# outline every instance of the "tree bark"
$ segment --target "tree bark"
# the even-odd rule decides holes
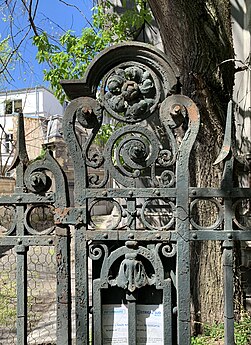
[[[230,0],[148,0],[149,4],[158,23],[165,51],[170,55],[180,70],[183,94],[188,96],[195,101],[199,108],[201,116],[201,126],[197,142],[190,165],[191,184],[202,187],[219,187],[221,177],[222,167],[212,165],[217,157],[222,144],[227,104],[231,96],[234,82],[234,66],[232,62],[223,62],[234,57],[232,38]],[[199,325],[204,322],[211,323],[222,320],[223,314],[223,280],[221,256],[222,253],[220,243],[211,241],[193,244],[191,249],[192,269],[192,301],[195,325]]]

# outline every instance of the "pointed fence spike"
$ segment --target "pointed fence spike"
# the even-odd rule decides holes
[[[227,157],[230,152],[230,151],[232,148],[232,112],[233,102],[231,99],[228,104],[227,114],[225,131],[223,145],[219,154],[219,155],[213,164],[214,165],[215,165],[221,162]]]
[[[17,139],[16,146],[15,155],[13,159],[12,163],[9,169],[7,170],[9,171],[13,170],[18,165],[20,161],[26,164],[28,163],[29,159],[26,148],[25,138],[24,123],[23,113],[18,113],[17,116],[18,116],[17,131]]]

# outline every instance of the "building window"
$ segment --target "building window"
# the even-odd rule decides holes
[[[22,99],[18,99],[16,100],[8,100],[6,101],[5,110],[5,114],[9,114],[21,112],[22,110]]]
[[[4,143],[5,149],[5,153],[11,153],[12,149],[13,135],[14,134],[7,134],[6,132],[5,137],[5,145]]]

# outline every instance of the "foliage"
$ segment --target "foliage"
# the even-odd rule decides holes
[[[204,334],[196,337],[191,337],[191,345],[210,345],[219,344],[224,341],[224,324],[220,323],[218,324],[214,324],[210,326],[208,325],[204,325]],[[235,345],[246,345],[250,344],[251,338],[251,317],[247,313],[243,313],[241,320],[239,322],[235,322]]]
[[[113,6],[109,1],[105,1],[104,3],[93,8],[92,21],[92,26],[83,29],[82,33],[79,37],[74,34],[74,32],[69,30],[62,35],[57,43],[52,43],[52,39],[45,31],[40,35],[34,36],[33,41],[38,50],[37,59],[39,63],[48,63],[49,68],[44,71],[44,79],[49,81],[56,97],[63,103],[65,96],[59,82],[62,79],[77,79],[82,77],[88,65],[92,60],[96,54],[111,44],[130,39],[132,39],[148,21],[150,22],[152,17],[150,11],[145,5],[145,1],[141,0],[137,0],[132,8],[119,15],[113,10]]]
[[[14,283],[10,279],[9,275],[3,274],[1,275],[0,286],[0,306],[1,310],[0,317],[0,326],[5,326],[14,325],[16,318],[16,307],[15,303],[16,297],[16,282]]]
[[[97,144],[99,146],[104,147],[108,139],[112,134],[114,130],[114,126],[113,126],[110,124],[103,124],[99,130],[98,134],[95,139],[95,144]]]
[[[0,85],[1,83],[5,77],[6,73],[10,73],[9,72],[13,67],[12,62],[13,64],[13,60],[11,57],[12,54],[11,49],[9,45],[9,37],[5,38],[6,39],[1,40],[1,34],[0,37]],[[8,66],[8,71],[7,69]]]

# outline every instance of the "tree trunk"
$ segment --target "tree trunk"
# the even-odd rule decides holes
[[[158,23],[165,51],[170,55],[180,70],[183,94],[192,98],[197,104],[200,110],[201,118],[201,127],[191,163],[190,175],[192,184],[202,187],[219,187],[220,183],[222,167],[212,165],[217,157],[222,144],[227,104],[232,94],[234,79],[234,66],[232,62],[223,62],[233,58],[234,54],[232,42],[230,4],[230,0],[149,0],[149,4]],[[191,249],[192,265],[192,300],[195,324],[199,325],[205,322],[211,323],[222,320],[223,312],[223,280],[220,243],[211,241],[193,244]]]

